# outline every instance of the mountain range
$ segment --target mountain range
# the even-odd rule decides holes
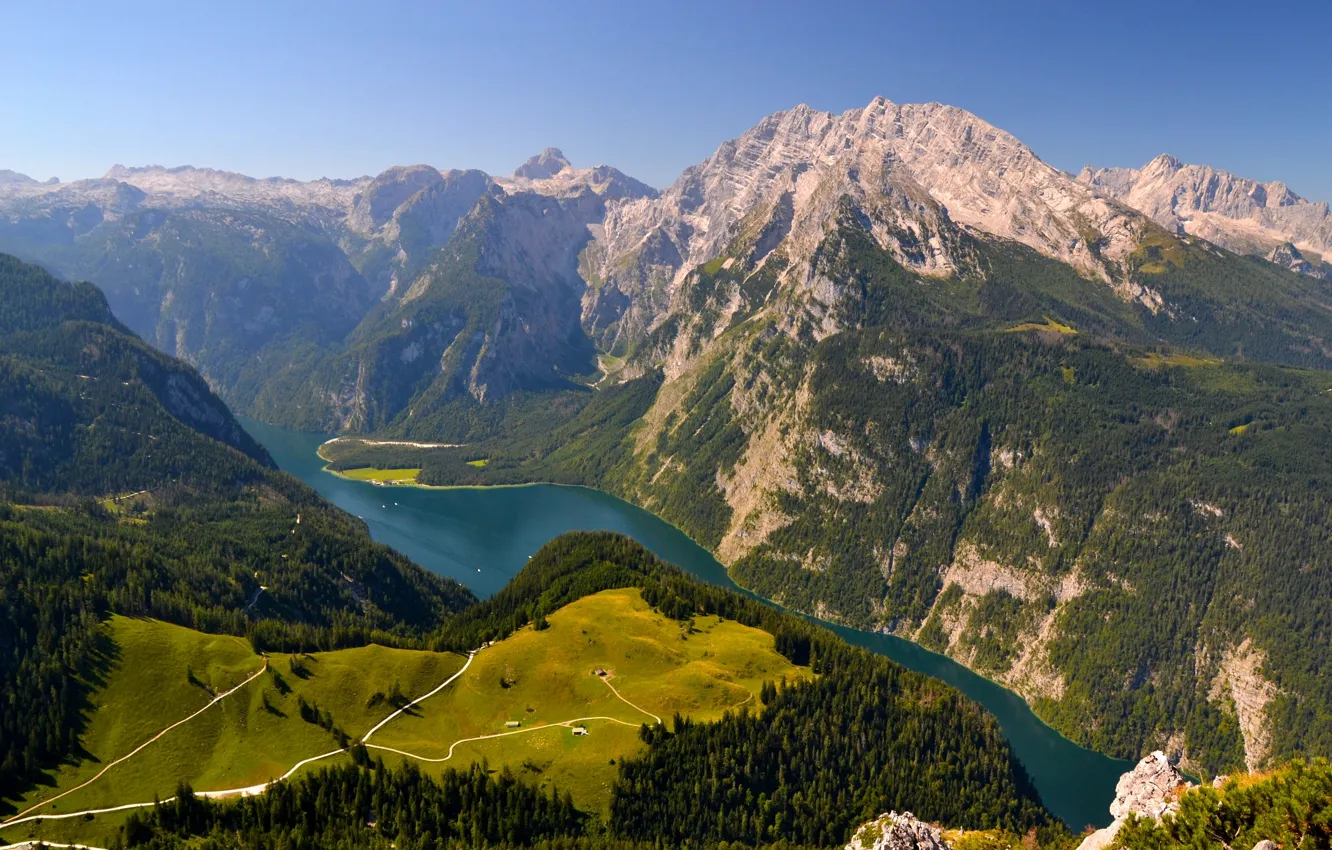
[[[192,364],[228,405],[278,425],[465,445],[450,449],[347,449],[334,465],[420,466],[425,484],[556,480],[602,487],[660,513],[716,552],[742,584],[790,607],[843,623],[909,636],[1015,688],[1066,735],[1115,755],[1136,756],[1160,746],[1211,772],[1295,754],[1332,752],[1332,692],[1320,673],[1332,644],[1320,631],[1327,570],[1320,521],[1328,509],[1332,307],[1327,290],[1330,213],[1285,189],[1160,156],[1141,169],[1059,171],[1010,134],[961,109],[939,104],[899,105],[882,99],[838,115],[802,106],[769,116],[659,192],[607,166],[580,169],[550,148],[505,177],[415,165],[350,180],[261,180],[205,169],[115,168],[99,180],[43,184],[9,172],[0,181],[0,249],[102,287],[117,318],[159,348]]]
[[[1238,253],[1257,254],[1287,268],[1324,279],[1330,276],[1325,261],[1332,249],[1332,219],[1326,202],[1316,203],[1304,200],[1279,181],[1265,183],[1244,179],[1205,165],[1187,165],[1170,155],[1160,155],[1139,169],[1085,167],[1077,180],[1105,192],[1147,214],[1171,231],[1199,236]]]

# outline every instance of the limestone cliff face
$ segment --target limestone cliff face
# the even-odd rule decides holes
[[[894,811],[882,815],[858,828],[845,850],[948,850],[949,846],[938,828],[918,820],[910,812],[898,813]]]
[[[1047,164],[1013,136],[960,109],[935,103],[898,105],[879,98],[863,108],[836,115],[801,106],[768,117],[741,136],[723,144],[711,158],[688,169],[660,198],[621,202],[610,207],[588,270],[600,286],[588,310],[602,326],[623,317],[630,332],[656,324],[659,311],[692,268],[740,246],[757,262],[779,247],[792,266],[791,277],[811,255],[850,198],[852,214],[862,219],[879,244],[903,264],[929,275],[946,276],[969,270],[971,261],[953,234],[958,226],[1023,244],[1106,282],[1123,274],[1119,267],[1152,228],[1147,218]]]
[[[442,181],[445,177],[436,169],[425,164],[407,167],[394,167],[378,175],[354,196],[347,224],[355,231],[370,233],[387,224],[401,206],[416,193]]]
[[[1100,850],[1110,846],[1123,823],[1130,815],[1158,819],[1177,810],[1179,796],[1192,785],[1169,761],[1163,752],[1157,751],[1144,758],[1130,771],[1122,776],[1116,785],[1116,796],[1109,809],[1114,821],[1108,826],[1096,831],[1083,840],[1077,850]]]
[[[396,204],[376,217],[359,218],[354,214],[350,223],[364,225],[364,230],[344,238],[342,243],[366,277],[374,282],[385,299],[391,300],[401,295],[403,290],[449,241],[459,225],[495,183],[485,174],[477,170],[438,172],[430,169],[434,176],[416,178],[403,174],[398,184],[379,193]],[[367,191],[358,206],[370,207],[371,192]]]
[[[589,237],[588,224],[601,216],[603,201],[591,191],[565,199],[524,192],[508,194],[487,179],[485,191],[466,214],[456,222],[444,248],[433,253],[431,261],[352,334],[349,346],[320,363],[300,391],[299,407],[327,427],[366,432],[394,424],[408,433],[444,406],[461,399],[481,404],[493,403],[514,392],[568,386],[571,378],[595,371],[595,352],[581,325],[580,301],[584,287],[577,270],[578,252]],[[433,201],[429,195],[448,186],[445,180],[413,196],[415,208]],[[399,222],[409,214],[400,209]]]
[[[1186,164],[1164,153],[1138,169],[1084,167],[1077,180],[1108,194],[1141,211],[1172,232],[1195,234],[1239,253],[1266,256],[1290,243],[1297,259],[1309,264],[1297,268],[1282,259],[1290,256],[1291,248],[1269,259],[1303,273],[1327,274],[1320,266],[1332,256],[1332,215],[1326,202],[1318,203],[1303,199],[1278,180],[1265,183],[1244,178],[1204,165]],[[1299,257],[1300,252],[1311,254],[1312,258]]]

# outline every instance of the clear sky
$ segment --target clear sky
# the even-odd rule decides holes
[[[1259,179],[1281,179],[1307,198],[1332,201],[1332,0],[1234,2],[970,0],[747,2],[677,0],[605,2],[337,2],[58,2],[0,3],[0,167],[63,180],[102,175],[112,164],[206,165],[260,175],[351,177],[414,162],[506,173],[545,145],[560,146],[577,166],[606,162],[659,187],[767,114],[803,102],[833,112],[864,105],[878,94],[898,102],[940,101],[963,107],[1018,136],[1057,167],[1075,171],[1084,163],[1137,166],[1162,151]]]

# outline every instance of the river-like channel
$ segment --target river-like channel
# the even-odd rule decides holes
[[[349,480],[326,472],[316,451],[325,436],[286,430],[245,419],[244,425],[268,450],[281,469],[296,476],[341,508],[364,519],[375,539],[395,548],[429,570],[456,579],[484,598],[499,590],[545,542],[573,530],[610,530],[630,536],[657,555],[705,581],[738,590],[722,565],[708,552],[666,521],[611,495],[591,489],[550,485],[474,488],[387,487]],[[947,658],[904,639],[825,624],[849,642],[888,657],[909,668],[939,678],[980,703],[997,718],[1014,751],[1034,781],[1047,807],[1074,828],[1107,825],[1116,781],[1132,765],[1076,745],[1036,717],[1020,696]]]

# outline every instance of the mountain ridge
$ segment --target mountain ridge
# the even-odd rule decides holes
[[[1189,164],[1163,153],[1139,168],[1094,168],[1086,165],[1077,176],[1078,181],[1102,190],[1149,215],[1172,232],[1195,234],[1239,253],[1270,257],[1274,250],[1286,244],[1316,256],[1307,273],[1313,271],[1332,254],[1332,213],[1327,202],[1311,202],[1295,194],[1284,181],[1254,181],[1208,165]]]

